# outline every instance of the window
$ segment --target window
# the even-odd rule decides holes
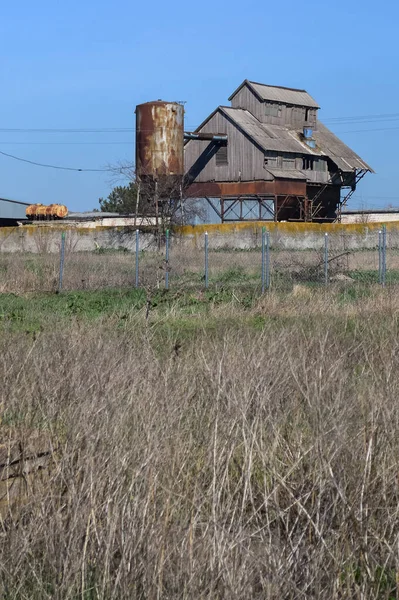
[[[288,156],[283,156],[282,167],[284,169],[295,169],[296,165],[295,162],[296,164],[295,158]]]
[[[305,122],[308,122],[309,120],[309,112],[310,112],[308,108],[306,108],[305,111]]]
[[[269,153],[265,155],[264,160],[264,164],[267,168],[267,166],[272,167],[278,167],[278,158],[277,154],[275,154]]]
[[[303,157],[303,164],[302,168],[305,170],[313,170],[314,168],[314,161],[313,157]]]
[[[327,162],[326,164],[326,160],[320,159],[315,159],[314,162],[314,167],[313,167],[315,171],[324,172],[328,169],[326,169]]]
[[[223,145],[220,145],[216,153],[216,166],[223,166],[228,165],[228,163],[227,144]]]
[[[282,111],[281,105],[269,103],[265,103],[265,115],[268,116],[277,117],[281,117]]]

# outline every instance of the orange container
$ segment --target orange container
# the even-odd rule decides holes
[[[38,203],[39,204],[29,205],[26,209],[26,216],[33,220],[44,220],[61,219],[66,217],[68,213],[68,210],[66,206],[57,204],[45,205]]]

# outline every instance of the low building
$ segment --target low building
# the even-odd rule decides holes
[[[0,226],[15,226],[17,222],[26,219],[26,209],[29,204],[21,202],[8,199],[0,198]]]

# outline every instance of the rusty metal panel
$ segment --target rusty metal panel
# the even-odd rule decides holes
[[[227,182],[221,183],[215,182],[193,183],[188,189],[190,197],[234,197],[245,196],[268,195],[283,195],[306,196],[306,181],[286,180],[276,180],[274,181]]]
[[[149,177],[157,179],[167,176],[182,176],[184,172],[184,108],[181,104],[170,102],[157,101],[141,104],[136,107],[136,170],[138,178]]]

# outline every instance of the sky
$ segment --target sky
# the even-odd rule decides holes
[[[107,168],[134,160],[134,112],[136,104],[157,99],[185,102],[185,129],[193,129],[219,105],[228,104],[227,98],[245,78],[263,83],[306,89],[320,104],[319,117],[376,171],[362,180],[348,208],[399,207],[399,188],[396,184],[397,160],[395,149],[399,136],[399,51],[397,27],[399,16],[399,2],[391,0],[380,3],[362,0],[264,2],[257,0],[218,2],[207,0],[201,2],[163,1],[140,2],[129,0],[70,0],[66,2],[21,0],[17,3],[0,3],[0,152],[31,161],[71,168],[100,170],[82,172],[40,167],[0,154],[0,196],[25,202],[64,203],[72,212],[98,208],[98,198],[107,196],[117,181]],[[103,130],[94,132],[52,131],[45,130]],[[126,129],[111,132],[105,129]],[[360,120],[353,117],[369,116]]]

